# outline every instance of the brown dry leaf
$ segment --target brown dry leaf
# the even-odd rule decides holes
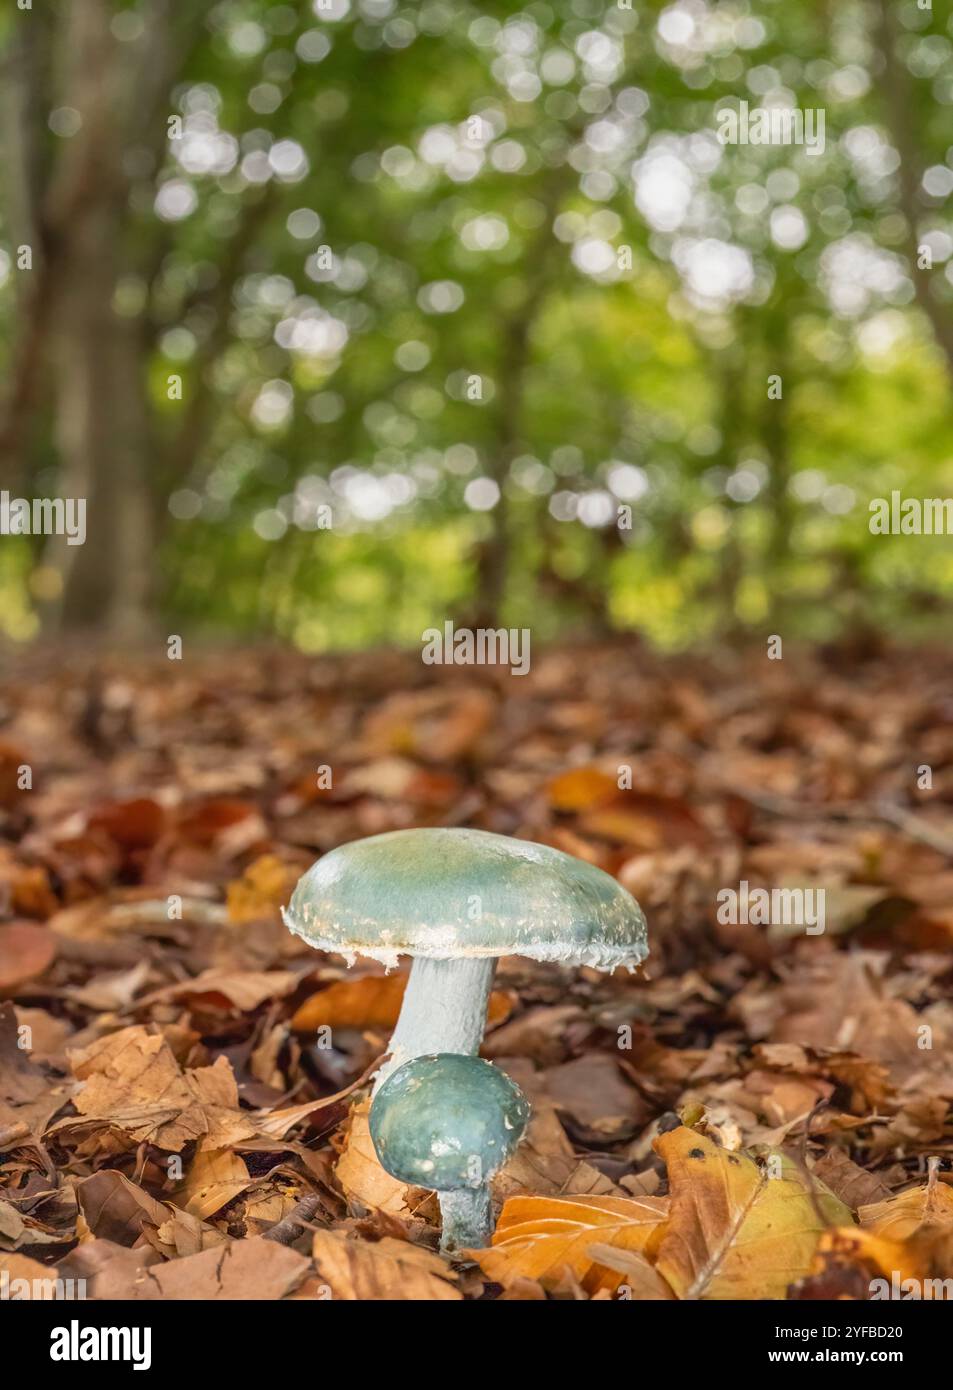
[[[54,1228],[28,1214],[22,1213],[12,1203],[0,1200],[0,1250],[15,1251],[25,1247],[64,1244],[72,1239],[72,1232]]]
[[[211,798],[184,808],[179,815],[176,826],[176,835],[188,843],[206,848],[215,848],[227,857],[236,856],[267,836],[267,829],[257,807],[248,802],[232,798]]]
[[[161,1255],[186,1255],[227,1242],[228,1237],[190,1214],[180,1210],[168,1202],[159,1201],[118,1171],[102,1169],[77,1185],[77,1197],[87,1231],[93,1237],[114,1246],[129,1247],[146,1241]]]
[[[488,1279],[507,1287],[522,1279],[537,1280],[548,1292],[557,1288],[568,1269],[590,1296],[601,1290],[614,1293],[624,1281],[624,1274],[601,1263],[592,1250],[596,1246],[651,1255],[658,1246],[667,1219],[668,1201],[663,1198],[622,1198],[609,1196],[560,1198],[526,1196],[509,1198],[502,1209],[490,1249],[468,1251]]]
[[[398,753],[417,757],[426,762],[440,763],[453,761],[469,752],[489,728],[496,709],[496,699],[486,691],[475,688],[458,687],[453,689],[434,688],[393,694],[378,704],[365,721],[364,734],[366,750],[375,754]]]
[[[231,1149],[202,1149],[195,1155],[183,1187],[175,1196],[188,1213],[202,1220],[208,1219],[255,1182],[241,1157]]]
[[[21,1033],[21,1028],[30,1028],[29,1022],[20,1021],[12,1003],[0,1003],[0,1133],[39,1138],[44,1132],[52,1116],[68,1102],[72,1088],[70,1083],[51,1082],[44,1070],[33,1059],[33,1054],[19,1043],[33,1040],[31,1033]]]
[[[946,1132],[946,1122],[950,1107],[945,1097],[920,1094],[900,1106],[887,1129],[886,1136],[901,1149],[942,1141]]]
[[[398,1216],[408,1210],[406,1196],[411,1189],[385,1171],[378,1160],[370,1134],[369,1125],[370,1098],[353,1105],[349,1114],[344,1147],[335,1169],[337,1179],[347,1198],[367,1208],[381,1210]]]
[[[117,1012],[129,1008],[138,992],[150,974],[152,967],[148,960],[141,960],[127,970],[97,974],[85,986],[68,988],[63,992],[67,997],[91,1009],[103,1012]]]
[[[309,1032],[323,1026],[360,1029],[367,1028],[390,1030],[397,1024],[408,979],[406,971],[387,975],[370,975],[338,981],[312,995],[301,1004],[292,1018],[291,1025],[295,1032]],[[492,1027],[507,1018],[513,1007],[513,995],[496,990],[491,993],[488,1005],[487,1026]]]
[[[239,1112],[237,1086],[227,1058],[219,1057],[213,1066],[182,1071],[164,1036],[137,1025],[109,1035],[69,1055],[74,1075],[83,1083],[72,1099],[80,1114],[119,1129],[138,1142],[149,1142],[170,1151],[180,1151],[189,1141],[206,1138],[212,1148],[253,1135],[254,1125]]]
[[[627,847],[632,846],[647,852],[684,845],[702,846],[707,844],[710,836],[689,806],[678,799],[632,791],[621,793],[621,799],[608,806],[594,808],[580,819],[579,828],[585,834],[619,842]]]
[[[291,1028],[297,1032],[309,1032],[323,1026],[347,1028],[370,1028],[389,1029],[395,1026],[400,1012],[407,981],[406,972],[386,975],[372,975],[338,981],[308,997],[298,1008],[291,1020]]]
[[[312,1238],[312,1253],[318,1279],[328,1286],[334,1299],[349,1301],[376,1301],[389,1300],[412,1301],[459,1301],[463,1296],[453,1283],[454,1272],[439,1256],[409,1242],[387,1237],[377,1241],[364,1241],[352,1238],[339,1231],[315,1231]]]
[[[56,958],[56,938],[48,928],[25,922],[14,922],[0,926],[0,994],[11,995],[22,985],[43,975]]]
[[[460,796],[464,788],[463,783],[451,773],[423,768],[406,758],[385,757],[374,760],[361,767],[350,770],[345,779],[346,795],[365,793],[388,801],[405,802],[415,806],[438,809],[447,807]]]
[[[60,1273],[58,1269],[46,1265],[28,1256],[0,1250],[0,1276],[6,1276],[4,1298],[10,1301],[30,1301],[35,1297],[41,1300],[54,1297],[56,1288],[55,1281]]]
[[[103,1169],[77,1184],[77,1198],[87,1227],[92,1236],[123,1247],[130,1247],[140,1238],[146,1225],[156,1228],[165,1222],[169,1215],[167,1206],[153,1198],[142,1188],[115,1170]]]
[[[784,1075],[758,1069],[748,1073],[743,1082],[725,1089],[725,1094],[734,1094],[744,1104],[772,1125],[778,1126],[788,1124],[800,1117],[809,1114],[819,1102],[828,1100],[834,1092],[834,1085],[814,1077],[803,1077]]]
[[[131,1249],[104,1239],[95,1238],[86,1240],[69,1253],[57,1266],[55,1272],[65,1278],[86,1279],[86,1298],[101,1300],[127,1300],[134,1297],[134,1289],[142,1281],[144,1269],[162,1262],[162,1256],[149,1246],[141,1246]]]
[[[74,1032],[69,1021],[57,1017],[43,1009],[25,1007],[19,1004],[16,1008],[16,1018],[18,1026],[29,1028],[31,1043],[30,1055],[36,1060],[55,1058],[59,1060],[62,1056],[64,1045]]]
[[[48,1082],[40,1068],[32,1061],[28,1050],[20,1046],[21,1034],[16,1012],[11,1002],[0,1003],[0,1102],[6,1101],[18,1106],[33,1101],[47,1089]]]
[[[550,1101],[539,1094],[531,1096],[532,1112],[523,1140],[493,1182],[493,1193],[498,1198],[509,1198],[519,1194],[555,1194],[565,1191],[578,1167],[573,1149]],[[527,1085],[517,1066],[508,1062],[501,1067],[527,1091]]]
[[[615,1059],[605,1053],[589,1052],[563,1065],[544,1072],[546,1091],[558,1111],[568,1115],[572,1133],[588,1143],[611,1143],[631,1137],[651,1118],[652,1111],[637,1090],[626,1081]]]
[[[292,1249],[261,1237],[250,1237],[221,1247],[178,1258],[146,1270],[133,1295],[137,1299],[187,1300],[192,1301],[273,1300],[284,1298],[300,1285],[311,1271],[310,1261]]]
[[[193,978],[155,991],[138,1002],[140,1007],[172,999],[185,998],[191,1002],[211,1004],[219,1007],[236,1009],[243,1013],[250,1012],[268,999],[284,997],[297,986],[297,976],[288,971],[235,971],[211,969]]]
[[[789,1285],[808,1274],[821,1232],[829,1225],[851,1225],[850,1211],[818,1182],[814,1187],[792,1160],[782,1153],[772,1154],[765,1170],[745,1154],[728,1152],[709,1139],[683,1126],[657,1137],[654,1145],[666,1164],[671,1192],[671,1217],[654,1263],[680,1299],[784,1298]],[[769,1176],[772,1159],[776,1165],[777,1177]]]
[[[31,759],[24,750],[2,740],[0,744],[0,807],[8,809],[13,808],[22,796],[22,790],[19,785],[19,777],[20,767],[31,764]]]
[[[514,1019],[505,1023],[484,1039],[481,1049],[481,1056],[493,1060],[503,1057],[526,1057],[545,1065],[561,1062],[567,1056],[569,1049],[562,1036],[572,1023],[583,1018],[583,1012],[577,1004],[530,1008]]]
[[[890,1190],[879,1175],[869,1172],[858,1165],[841,1148],[834,1148],[824,1155],[813,1165],[812,1172],[842,1201],[855,1212],[863,1205],[880,1201],[890,1196]]]
[[[560,1196],[589,1195],[593,1196],[604,1195],[622,1196],[631,1195],[642,1195],[635,1189],[627,1190],[613,1181],[592,1164],[582,1159],[577,1165],[560,1192]]]
[[[145,798],[105,803],[91,812],[87,823],[90,830],[101,830],[125,850],[150,849],[158,842],[165,827],[166,815],[164,808],[153,800]]]

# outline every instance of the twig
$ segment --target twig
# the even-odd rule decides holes
[[[310,1193],[301,1199],[287,1216],[277,1223],[264,1234],[263,1238],[289,1247],[313,1219],[321,1205],[321,1199],[318,1193]]]

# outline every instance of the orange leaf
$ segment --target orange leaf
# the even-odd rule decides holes
[[[548,784],[547,793],[550,804],[555,810],[567,812],[585,810],[597,805],[602,805],[618,796],[620,791],[615,779],[594,766],[586,766],[571,769],[553,778]]]
[[[612,1293],[627,1281],[625,1274],[599,1262],[594,1251],[597,1246],[651,1256],[659,1242],[668,1215],[668,1200],[663,1198],[619,1198],[608,1196],[581,1196],[572,1198],[521,1196],[506,1200],[490,1248],[468,1252],[489,1279],[508,1288],[525,1279],[537,1280],[545,1289],[553,1289],[562,1281],[568,1268],[590,1295],[603,1290]]]
[[[877,1203],[863,1206],[857,1211],[861,1226],[875,1234],[896,1241],[903,1241],[916,1234],[924,1235],[931,1230],[950,1231],[953,1227],[953,1190],[934,1180],[923,1186],[913,1188]]]
[[[309,1032],[323,1026],[359,1029],[363,1028],[392,1029],[397,1023],[408,978],[406,972],[388,975],[370,975],[339,981],[312,995],[301,1004],[292,1019],[292,1028],[298,1032]],[[488,1008],[487,1026],[494,1026],[508,1016],[512,1008],[512,998],[504,991],[492,991]]]

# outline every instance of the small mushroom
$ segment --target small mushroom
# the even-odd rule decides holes
[[[494,1065],[477,1057],[452,1053],[416,1057],[389,1075],[376,1094],[370,1113],[370,1132],[381,1165],[401,1182],[438,1191],[442,1217],[442,1250],[485,1246],[492,1231],[489,1182],[519,1144],[529,1119],[530,1107],[521,1089]]]

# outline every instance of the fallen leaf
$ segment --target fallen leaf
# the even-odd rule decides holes
[[[622,1272],[598,1261],[593,1246],[647,1254],[657,1247],[667,1219],[668,1201],[663,1198],[615,1198],[607,1196],[564,1198],[526,1196],[509,1198],[502,1209],[490,1249],[467,1251],[488,1278],[508,1288],[521,1279],[537,1280],[547,1291],[555,1289],[568,1269],[590,1296],[602,1289],[613,1294],[625,1280]]]
[[[299,1006],[292,1019],[291,1026],[295,1032],[311,1032],[322,1026],[361,1029],[365,1028],[392,1029],[398,1020],[408,979],[407,972],[385,975],[370,975],[338,981],[313,994]],[[505,1020],[512,1008],[512,996],[502,991],[493,991],[488,1002],[487,1026],[491,1027]]]
[[[860,1226],[878,1235],[900,1243],[916,1234],[921,1235],[932,1229],[953,1230],[953,1189],[940,1182],[932,1181],[875,1203],[862,1206],[857,1213]]]
[[[726,1151],[707,1138],[683,1126],[659,1136],[654,1143],[667,1168],[671,1194],[671,1216],[654,1264],[680,1299],[784,1298],[789,1285],[808,1274],[821,1233],[827,1226],[851,1224],[850,1211],[819,1182],[813,1186],[792,1160],[781,1153],[769,1156],[769,1166],[762,1168],[745,1154]],[[776,1164],[777,1177],[769,1177],[771,1160]]]
[[[653,1113],[640,1094],[624,1077],[615,1059],[604,1053],[588,1052],[577,1058],[543,1073],[547,1093],[559,1112],[568,1115],[571,1132],[588,1143],[612,1143],[633,1136],[647,1121]]]
[[[463,1296],[453,1284],[453,1271],[439,1256],[407,1242],[388,1237],[372,1242],[356,1240],[336,1231],[315,1231],[312,1237],[312,1253],[318,1278],[327,1285],[334,1299],[348,1301],[459,1301]]]
[[[225,1143],[254,1134],[254,1126],[239,1112],[237,1087],[227,1058],[219,1057],[213,1066],[182,1071],[163,1036],[138,1025],[115,1032],[83,1049],[69,1053],[74,1075],[83,1083],[72,1099],[81,1116],[100,1120],[128,1134],[135,1142],[148,1142],[177,1153],[191,1140],[206,1139],[211,1147],[224,1147]]]
[[[77,1184],[77,1198],[89,1231],[96,1237],[124,1247],[131,1247],[141,1236],[146,1223],[156,1228],[168,1218],[167,1206],[153,1198],[142,1188],[117,1171],[104,1169]]]
[[[165,1000],[183,998],[198,1003],[205,1003],[238,1010],[243,1013],[251,1011],[268,999],[279,998],[291,992],[297,984],[297,976],[288,971],[232,971],[211,969],[193,978],[155,991],[139,1001],[140,1008]]]
[[[193,1214],[180,1210],[171,1203],[155,1199],[143,1188],[115,1170],[102,1169],[77,1185],[77,1198],[86,1227],[93,1237],[115,1247],[139,1246],[145,1241],[164,1257],[183,1256],[226,1243],[228,1238],[225,1234],[205,1224]]]
[[[395,1215],[407,1212],[406,1196],[411,1189],[388,1173],[380,1164],[370,1135],[369,1124],[370,1098],[351,1107],[345,1138],[345,1145],[335,1169],[337,1179],[348,1200],[370,1209],[378,1209]]]
[[[170,1261],[165,1264],[146,1269],[131,1294],[136,1299],[206,1301],[257,1301],[282,1299],[298,1287],[311,1271],[311,1262],[294,1250],[262,1237],[251,1237]]]
[[[66,996],[89,1008],[100,1011],[121,1011],[130,1007],[138,991],[145,982],[152,970],[149,960],[142,960],[129,969],[113,973],[105,972],[97,975],[85,986],[68,988]]]
[[[162,1262],[162,1256],[149,1246],[141,1246],[131,1249],[104,1239],[94,1238],[83,1242],[60,1261],[53,1271],[65,1278],[86,1280],[86,1298],[100,1300],[127,1300],[134,1296],[133,1290],[141,1282],[144,1269]]]
[[[56,938],[47,928],[28,923],[16,922],[0,926],[0,994],[13,995],[22,985],[43,975],[56,958]]]
[[[56,1282],[59,1272],[55,1267],[51,1267],[23,1254],[8,1252],[0,1249],[0,1275],[6,1276],[4,1298],[10,1301],[24,1301],[52,1299],[56,1293]]]
[[[274,855],[268,854],[255,859],[245,870],[241,878],[233,881],[227,886],[226,897],[229,922],[237,926],[257,921],[277,914],[279,908],[288,902],[298,875],[294,868]]]
[[[619,781],[598,768],[590,766],[571,768],[551,779],[546,788],[550,805],[557,811],[570,812],[583,810],[612,801],[620,795]]]
[[[883,1200],[890,1195],[890,1189],[876,1173],[870,1173],[851,1160],[843,1149],[834,1148],[813,1164],[812,1172],[842,1201],[855,1213],[861,1206]]]
[[[166,814],[163,807],[153,800],[145,798],[105,803],[91,812],[87,822],[90,829],[103,831],[125,850],[151,849],[160,839],[166,824]]]
[[[254,1181],[241,1157],[231,1149],[202,1150],[197,1153],[191,1165],[184,1185],[176,1198],[187,1212],[203,1220],[208,1219],[249,1187]]]

